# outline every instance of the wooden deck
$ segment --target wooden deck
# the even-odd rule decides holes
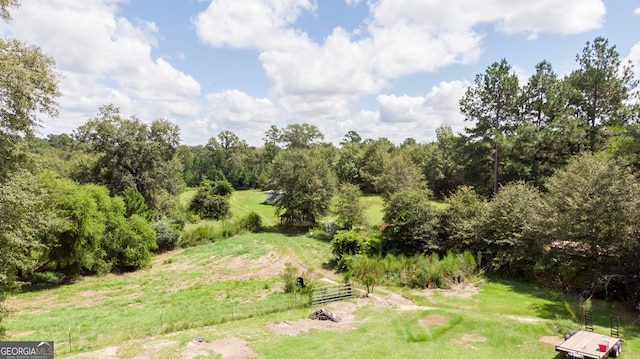
[[[568,354],[578,354],[583,356],[584,358],[597,359],[607,358],[612,350],[612,347],[619,342],[621,346],[621,339],[586,331],[579,331],[556,347],[556,351]],[[599,343],[608,341],[608,350],[604,352],[599,350]]]

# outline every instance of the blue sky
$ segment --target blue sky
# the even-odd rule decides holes
[[[576,69],[575,57],[589,41],[600,35],[608,38],[622,56],[640,68],[640,0],[536,0],[104,0],[23,0],[22,6],[13,12],[14,21],[0,25],[1,33],[37,46],[55,59],[61,78],[60,115],[56,118],[42,118],[41,134],[71,132],[97,113],[100,105],[115,104],[125,116],[134,115],[145,121],[166,117],[180,126],[183,144],[203,144],[223,130],[230,130],[252,145],[261,146],[265,131],[272,125],[283,127],[291,123],[312,123],[324,133],[325,140],[337,144],[348,130],[355,130],[364,138],[386,137],[398,144],[410,136],[420,142],[434,141],[436,127],[449,124],[457,133],[467,126],[459,112],[458,101],[475,77],[493,62],[506,58],[523,82],[530,76],[536,63],[544,59],[551,61],[557,73],[562,76]]]

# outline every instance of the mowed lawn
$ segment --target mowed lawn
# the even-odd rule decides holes
[[[490,278],[477,287],[451,291],[421,290],[381,286],[376,289],[372,298],[364,297],[325,306],[343,318],[342,324],[318,323],[307,318],[316,308],[305,305],[306,299],[300,295],[283,293],[281,276],[286,262],[290,262],[313,279],[316,285],[322,285],[327,278],[340,282],[340,275],[328,270],[327,263],[331,256],[329,243],[317,240],[303,233],[279,233],[272,228],[260,233],[248,233],[217,242],[162,254],[156,257],[152,267],[132,273],[83,278],[72,284],[48,288],[29,288],[6,301],[13,314],[2,323],[7,327],[11,340],[55,340],[56,357],[145,358],[223,358],[220,348],[234,349],[236,357],[301,358],[560,358],[548,342],[561,336],[561,328],[569,323],[570,314],[564,302],[576,306],[578,299],[530,284]],[[627,312],[617,303],[594,302],[595,331],[608,334],[609,314],[620,315],[624,341],[622,358],[640,358],[640,342],[638,338],[637,313]],[[259,210],[266,224],[275,222],[271,207],[263,205],[264,195],[258,191],[235,192],[232,202],[235,215]],[[370,218],[381,218],[381,201],[376,197],[367,198]]]

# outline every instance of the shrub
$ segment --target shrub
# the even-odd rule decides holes
[[[200,214],[205,218],[209,218],[217,220],[228,218],[231,214],[230,210],[230,206],[228,202],[225,198],[221,196],[216,195],[206,199],[203,203],[202,208]]]
[[[281,275],[284,282],[284,293],[291,293],[295,291],[297,282],[298,270],[291,262],[285,263],[285,267],[284,271]]]
[[[342,258],[347,255],[354,255],[362,253],[363,245],[363,241],[359,233],[353,230],[342,230],[337,232],[333,239],[331,241],[331,249],[335,259],[339,261]]]
[[[178,240],[181,233],[175,229],[172,224],[165,221],[159,221],[153,223],[151,225],[156,234],[157,251],[160,252],[167,251],[175,249],[178,245]]]
[[[231,185],[225,181],[218,181],[215,184],[208,180],[204,180],[198,188],[196,194],[190,203],[189,208],[197,214],[205,218],[210,218],[218,220],[226,218],[230,216],[230,206],[227,200],[232,191]]]
[[[211,193],[215,195],[224,197],[228,197],[232,194],[233,190],[233,188],[230,182],[226,181],[216,181],[213,185],[211,192]]]
[[[259,231],[262,227],[262,219],[259,214],[254,211],[252,211],[240,220],[240,227],[245,230],[255,232]]]

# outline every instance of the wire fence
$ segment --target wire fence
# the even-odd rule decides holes
[[[165,334],[189,329],[210,326],[232,321],[246,319],[301,308],[309,305],[309,295],[300,293],[280,294],[253,300],[237,300],[232,298],[210,301],[210,305],[195,302],[193,306],[178,307],[168,303],[158,308],[152,309],[141,307],[136,316],[136,311],[129,308],[123,308],[120,319],[112,322],[121,324],[105,325],[105,320],[100,320],[100,312],[95,313],[95,317],[79,322],[69,323],[68,330],[61,330],[61,328],[50,328],[50,333],[56,336],[51,338],[55,343],[56,355],[66,355],[78,352],[115,345],[125,341],[152,335]]]

